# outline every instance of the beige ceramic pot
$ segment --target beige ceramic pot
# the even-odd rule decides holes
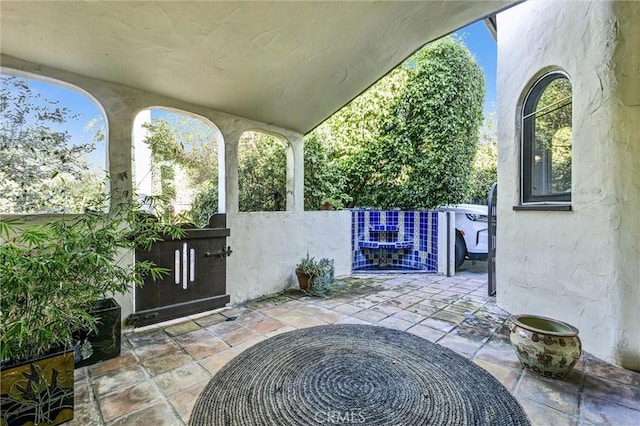
[[[513,315],[509,326],[511,343],[522,365],[528,370],[547,377],[562,378],[568,374],[580,358],[581,354],[581,342],[578,336],[579,330],[573,326],[563,322],[549,318],[531,315]]]

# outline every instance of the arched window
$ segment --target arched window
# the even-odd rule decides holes
[[[566,74],[560,71],[553,71],[542,76],[533,86],[525,98],[522,115],[522,203],[570,203],[572,183],[571,176],[572,148],[572,97],[571,84]]]

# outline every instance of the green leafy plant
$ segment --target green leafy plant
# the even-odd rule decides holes
[[[155,279],[169,272],[150,262],[131,262],[131,250],[140,247],[149,249],[152,243],[166,238],[178,238],[185,233],[177,220],[169,216],[158,218],[141,209],[136,203],[124,202],[112,206],[109,214],[97,209],[88,209],[83,214],[62,216],[40,225],[25,225],[13,219],[0,219],[0,359],[16,361],[36,358],[55,348],[70,347],[73,331],[95,326],[95,320],[89,313],[95,301],[129,291],[133,285],[141,286],[148,275]],[[150,200],[145,200],[147,206]]]
[[[318,274],[313,279],[311,283],[310,294],[320,296],[326,294],[332,287],[335,281],[335,276],[334,259],[323,258],[317,263]]]
[[[318,271],[318,262],[316,262],[315,258],[310,256],[307,251],[306,257],[301,259],[300,263],[295,268],[310,276],[317,275]]]
[[[470,198],[472,202],[486,203],[487,197],[492,184],[497,181],[497,165],[498,149],[495,119],[491,116],[485,121],[485,125],[481,132],[473,165],[473,176],[471,184]]]
[[[305,162],[305,187],[311,182],[325,181],[341,183],[336,192],[322,185],[312,186],[321,190],[319,194],[309,191],[305,192],[305,202],[315,196],[335,196],[343,192],[351,198],[343,202],[347,207],[364,206],[385,208],[422,209],[463,202],[468,198],[472,179],[472,166],[482,120],[484,81],[482,70],[468,50],[459,40],[448,37],[427,45],[305,137],[305,158],[317,144],[324,149],[318,157],[318,163]],[[332,181],[326,178],[326,164],[336,164],[335,176],[341,177]]]
[[[286,188],[287,148],[273,136],[258,132],[245,132],[239,143],[238,183],[239,187],[239,208],[241,212],[260,211],[284,211],[286,207]]]
[[[331,288],[335,281],[335,272],[334,261],[333,259],[323,258],[317,261],[307,253],[306,257],[302,259],[296,268],[309,276],[310,287],[308,292],[312,295],[319,296],[326,294]]]
[[[317,209],[327,202],[338,209],[343,208],[351,199],[344,191],[346,184],[346,176],[340,172],[338,163],[331,158],[336,155],[332,146],[328,143],[322,144],[315,131],[304,137],[304,198],[305,208],[309,210]]]

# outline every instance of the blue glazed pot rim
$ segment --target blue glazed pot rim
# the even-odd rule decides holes
[[[554,319],[546,317],[526,314],[520,314],[516,315],[512,315],[510,319],[513,323],[527,330],[542,334],[546,334],[554,336],[569,337],[577,336],[579,332],[577,328],[567,323]],[[547,329],[540,327],[540,325],[546,323],[550,325]]]

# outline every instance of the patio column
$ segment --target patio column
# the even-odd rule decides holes
[[[286,210],[300,212],[304,211],[304,147],[303,136],[296,134],[288,137],[290,148],[287,153],[287,203]]]
[[[241,135],[243,134],[243,130],[233,129],[228,129],[223,126],[220,127],[224,141],[224,162],[225,178],[224,182],[219,182],[218,185],[224,185],[224,192],[220,194],[224,196],[224,200],[219,200],[219,211],[229,214],[234,214],[239,212],[239,194],[238,171],[238,147]]]
[[[132,168],[132,131],[136,114],[138,109],[124,101],[125,97],[122,93],[113,93],[108,97],[97,95],[104,108],[108,126],[108,141],[107,145],[108,171],[110,175],[109,181],[112,206],[119,201],[135,199]]]

